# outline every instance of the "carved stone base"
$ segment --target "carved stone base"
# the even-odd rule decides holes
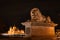
[[[55,32],[54,27],[50,27],[40,26],[32,26],[31,35],[34,36],[49,36],[50,37],[55,36]]]

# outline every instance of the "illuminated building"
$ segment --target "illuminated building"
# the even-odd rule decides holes
[[[21,30],[17,29],[15,25],[13,27],[9,27],[11,28],[9,29],[7,34],[11,35],[20,34],[24,34],[24,30]]]

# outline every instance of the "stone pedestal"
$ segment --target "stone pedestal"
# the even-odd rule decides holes
[[[55,35],[55,28],[54,27],[42,26],[32,26],[31,35],[34,36],[41,36],[39,37],[43,36],[48,37],[46,36],[50,37],[54,37]]]

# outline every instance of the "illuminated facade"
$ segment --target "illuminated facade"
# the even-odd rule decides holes
[[[7,34],[11,35],[18,34],[24,34],[24,30],[21,30],[17,29],[15,25],[13,27],[9,27],[11,28],[9,29]]]

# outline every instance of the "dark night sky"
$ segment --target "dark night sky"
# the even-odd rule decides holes
[[[28,1],[24,1],[12,0],[13,1],[9,0],[11,1],[7,0],[1,0],[0,2],[1,6],[0,4],[1,7],[0,8],[1,9],[0,16],[0,25],[6,25],[4,26],[14,24],[20,24],[20,23],[29,19],[30,19],[30,10],[35,7],[39,8],[43,15],[48,16],[50,16],[53,22],[58,23],[59,25],[55,28],[60,28],[59,26],[60,26],[60,2],[58,1],[33,1],[35,0],[31,1],[32,0]]]

